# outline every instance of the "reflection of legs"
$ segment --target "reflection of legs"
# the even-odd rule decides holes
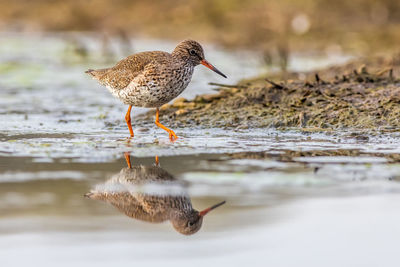
[[[155,124],[159,127],[163,129],[169,133],[169,137],[171,141],[173,141],[178,138],[174,132],[170,129],[169,129],[163,125],[159,122],[159,108],[156,108],[156,117]]]
[[[132,168],[130,158],[130,153],[128,152],[126,152],[124,153],[125,159],[129,169],[131,169]]]
[[[131,121],[130,112],[131,114],[132,105],[130,105],[126,114],[125,119],[127,123],[130,133],[130,137],[134,137],[133,128],[132,130]]]

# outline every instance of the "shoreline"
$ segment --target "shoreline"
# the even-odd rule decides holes
[[[360,59],[344,64],[306,73],[297,73],[277,74],[271,77],[262,76],[249,80],[244,80],[235,85],[220,85],[217,93],[198,96],[191,101],[181,98],[176,99],[172,104],[162,106],[161,120],[171,127],[181,127],[194,126],[243,129],[254,128],[298,129],[307,131],[351,130],[392,132],[400,129],[400,110],[397,106],[400,102],[400,55],[394,55],[390,57],[377,57]],[[153,115],[154,111],[141,115],[147,118]],[[285,75],[286,81],[282,79]]]

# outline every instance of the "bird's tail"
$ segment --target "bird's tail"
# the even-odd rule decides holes
[[[86,198],[98,200],[104,200],[106,195],[105,194],[101,192],[97,192],[91,191],[91,192],[84,194],[85,199]]]
[[[88,69],[88,70],[84,72],[92,76],[97,79],[106,73],[110,69],[98,69],[96,70],[92,69]]]
[[[95,194],[91,192],[88,193],[84,194],[84,197],[87,198],[93,198],[91,197]]]
[[[88,69],[88,70],[84,72],[91,75],[93,74],[91,73],[95,71],[92,69]]]

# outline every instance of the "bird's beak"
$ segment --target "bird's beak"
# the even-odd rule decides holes
[[[207,213],[216,208],[226,203],[226,201],[223,201],[221,202],[199,212],[199,215],[202,217],[204,217]]]
[[[217,73],[225,78],[227,78],[227,76],[225,75],[215,67],[207,61],[205,60],[201,60],[200,63],[210,69]]]

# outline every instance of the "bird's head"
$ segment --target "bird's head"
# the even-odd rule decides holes
[[[225,201],[219,203],[201,211],[192,210],[188,212],[178,214],[171,219],[172,224],[176,231],[177,231],[182,234],[187,235],[191,235],[195,233],[201,228],[204,216],[210,211],[226,203],[225,202]]]
[[[206,60],[205,59],[204,52],[202,46],[197,42],[193,40],[188,39],[181,42],[177,45],[172,54],[172,55],[177,57],[183,60],[188,62],[194,66],[201,64],[212,70],[222,76],[226,78],[228,78],[226,76]]]

